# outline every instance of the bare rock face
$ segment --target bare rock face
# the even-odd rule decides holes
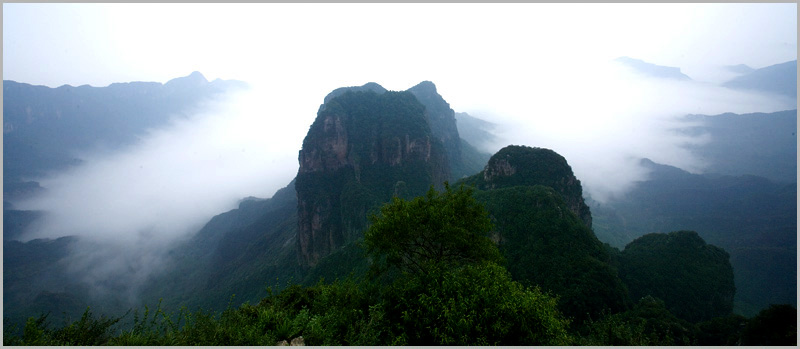
[[[409,92],[389,92],[376,84],[371,83],[360,87],[349,89],[337,89],[326,97],[303,143],[299,156],[299,168],[296,185],[298,201],[298,251],[301,264],[311,266],[343,245],[358,238],[366,227],[368,211],[394,196],[400,186],[408,196],[422,195],[431,185],[439,186],[449,178],[450,171],[445,150],[440,140],[432,134],[425,107]]]
[[[322,119],[322,131],[323,137],[312,147],[306,151],[300,151],[300,172],[326,171],[324,170],[332,171],[344,167],[347,163],[347,157],[348,137],[347,130],[343,127],[342,117],[337,115],[325,115]]]
[[[502,149],[492,156],[483,171],[472,179],[472,184],[476,184],[480,189],[494,189],[522,185],[544,185],[553,188],[563,199],[569,208],[573,212],[591,229],[592,223],[591,213],[582,196],[582,187],[580,182],[574,175],[571,168],[564,157],[549,149],[512,145]]]

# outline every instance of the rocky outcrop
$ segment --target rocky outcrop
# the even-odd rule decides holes
[[[440,185],[449,178],[450,172],[445,148],[439,138],[433,135],[426,109],[411,92],[389,92],[377,84],[371,83],[360,87],[337,89],[328,95],[306,137],[299,155],[299,167],[296,184],[298,203],[298,234],[297,245],[300,261],[304,265],[312,266],[341,246],[358,238],[366,227],[368,210],[388,200],[398,192],[398,186],[409,196],[421,195],[432,185]]]
[[[466,182],[486,190],[522,185],[526,186],[541,185],[553,188],[563,199],[569,208],[573,212],[591,229],[592,223],[591,213],[582,196],[582,187],[580,182],[574,175],[571,168],[564,157],[549,149],[512,145],[502,149],[492,156],[482,172],[470,178]]]

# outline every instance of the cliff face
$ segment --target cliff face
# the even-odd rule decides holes
[[[467,183],[474,185],[481,189],[495,189],[523,185],[527,186],[542,185],[553,188],[557,193],[561,195],[568,208],[573,212],[590,228],[592,224],[591,212],[588,206],[584,202],[581,183],[574,175],[565,158],[552,150],[522,146],[507,146],[492,156],[482,172],[467,179]]]
[[[450,172],[446,152],[440,140],[433,135],[424,107],[410,92],[389,92],[373,82],[362,87],[335,90],[325,100],[303,143],[299,156],[300,165],[296,185],[298,201],[298,235],[297,244],[301,264],[312,266],[339,247],[357,238],[366,226],[368,212],[394,195],[405,196],[421,195],[431,185],[440,185],[449,178]]]
[[[424,81],[408,90],[425,106],[425,111],[433,136],[437,138],[441,142],[444,147],[451,170],[451,178],[457,178],[463,175],[473,174],[475,172],[467,173],[463,173],[462,164],[462,153],[460,145],[460,139],[456,123],[455,112],[437,91],[435,85],[429,81]]]

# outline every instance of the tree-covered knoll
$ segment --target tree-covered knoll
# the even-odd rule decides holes
[[[483,171],[472,176],[462,179],[459,183],[475,187],[480,190],[489,190],[520,186],[529,186],[540,185],[552,188],[563,199],[567,206],[571,210],[591,229],[592,219],[590,211],[584,201],[581,183],[574,175],[572,169],[564,157],[550,149],[523,146],[509,145],[492,155]]]
[[[633,299],[639,299],[648,295],[662,299],[671,313],[680,318],[693,322],[703,321],[730,314],[733,308],[733,299],[735,292],[733,273],[728,254],[722,249],[705,243],[694,231],[679,231],[666,234],[649,234],[641,237],[628,244],[620,255],[620,276],[626,284]]]
[[[483,190],[525,185],[527,186],[542,185],[552,188],[565,198],[582,197],[582,187],[579,180],[575,179],[571,168],[564,157],[550,149],[510,145],[502,149],[492,156],[488,162],[485,170],[464,180],[464,183]]]

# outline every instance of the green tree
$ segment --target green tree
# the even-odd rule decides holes
[[[443,265],[452,266],[485,261],[499,262],[501,258],[498,249],[487,236],[492,227],[486,211],[472,196],[472,190],[462,186],[454,191],[446,182],[444,192],[437,192],[432,186],[425,196],[415,198],[409,201],[395,197],[392,201],[381,208],[380,215],[370,216],[371,225],[365,234],[365,247],[378,269],[390,266],[397,267],[404,272],[416,274],[427,274],[434,265]]]
[[[385,327],[389,335],[389,345],[564,345],[573,342],[567,331],[568,322],[557,309],[557,300],[535,288],[528,288],[512,280],[509,273],[502,267],[492,262],[482,262],[449,269],[443,268],[432,268],[428,274],[407,274],[397,280],[387,293],[383,303]]]

